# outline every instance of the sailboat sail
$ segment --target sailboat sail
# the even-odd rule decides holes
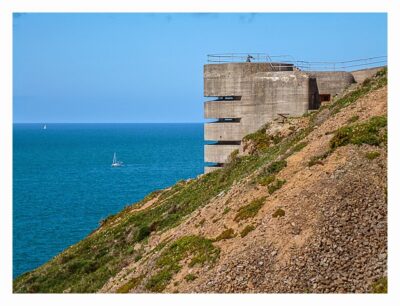
[[[112,164],[111,166],[114,167],[118,167],[122,166],[122,162],[117,160],[116,154],[114,151],[114,154]]]

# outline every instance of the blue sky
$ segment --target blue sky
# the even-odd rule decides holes
[[[13,23],[13,122],[203,122],[203,66],[207,60],[206,54],[233,52],[266,52],[270,54],[290,54],[297,60],[320,61],[337,61],[383,55],[387,55],[387,14],[379,14],[191,14],[29,14],[14,14]]]

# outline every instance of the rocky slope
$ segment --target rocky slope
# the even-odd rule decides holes
[[[14,281],[14,292],[255,292],[384,292],[386,287],[387,263],[387,134],[386,119],[387,105],[386,70],[382,70],[375,77],[349,90],[316,112],[297,118],[289,118],[286,123],[272,122],[259,131],[246,137],[240,150],[231,156],[231,161],[225,168],[192,180],[183,181],[166,190],[154,192],[137,204],[127,207],[121,212],[104,220],[99,228],[81,242],[69,248],[38,269],[21,276]]]

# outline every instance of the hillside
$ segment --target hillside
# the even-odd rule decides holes
[[[386,290],[387,261],[387,73],[385,68],[359,86],[352,87],[332,102],[311,113],[299,118],[290,118],[284,123],[272,122],[256,133],[246,136],[240,151],[232,154],[230,163],[223,169],[189,180],[180,182],[170,188],[150,194],[145,199],[102,221],[100,227],[79,243],[70,247],[44,265],[17,278],[14,282],[14,292],[261,292],[382,292]]]

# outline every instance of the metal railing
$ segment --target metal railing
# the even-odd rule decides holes
[[[274,70],[279,70],[282,68],[295,66],[298,70],[305,71],[346,71],[358,69],[363,69],[383,66],[387,65],[387,56],[381,56],[350,60],[346,61],[309,61],[295,60],[291,55],[269,55],[265,53],[226,53],[224,54],[213,54],[207,55],[207,59],[208,63],[235,63],[246,62],[265,63],[269,63]]]

